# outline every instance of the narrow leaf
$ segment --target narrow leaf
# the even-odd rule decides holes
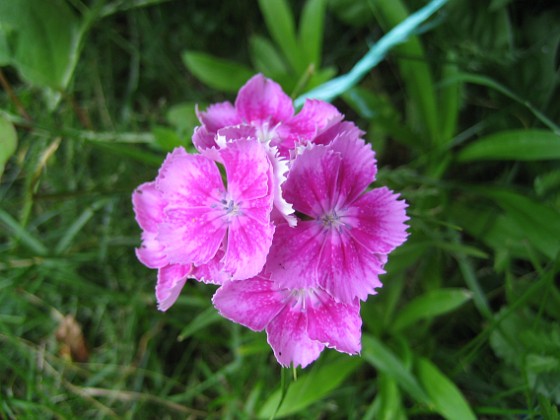
[[[227,92],[237,92],[242,85],[253,75],[253,71],[242,65],[225,59],[217,58],[207,54],[199,52],[184,52],[182,56],[184,63],[194,76],[207,85],[215,89]]]
[[[418,402],[425,403],[429,403],[430,399],[415,377],[405,366],[402,361],[398,358],[376,338],[370,335],[364,335],[362,339],[362,357],[369,363],[380,371],[385,373],[394,380]]]
[[[436,366],[426,359],[422,358],[418,362],[418,372],[421,382],[431,398],[435,410],[445,418],[456,420],[474,420],[476,418],[471,408],[460,391],[455,384],[440,371]]]
[[[484,86],[494,90],[508,97],[531,111],[535,117],[555,133],[560,135],[560,127],[545,115],[528,101],[514,93],[513,91],[492,79],[486,76],[476,74],[464,73],[460,73],[450,77],[441,83],[444,84],[455,83],[459,81]]]
[[[276,43],[294,70],[299,74],[304,73],[306,66],[305,60],[302,56],[296,37],[294,17],[286,0],[259,0],[259,6],[269,32],[272,38]]]
[[[483,188],[479,191],[497,203],[501,207],[505,210],[510,217],[517,221],[517,223],[531,243],[545,255],[552,259],[556,257],[560,251],[560,212],[523,195],[502,189],[492,188]]]
[[[410,302],[400,311],[393,324],[392,329],[396,332],[408,327],[421,320],[428,320],[433,318],[450,312],[461,306],[466,302],[471,299],[472,293],[464,289],[440,289],[428,292],[414,299]]]
[[[436,92],[430,67],[425,57],[424,49],[418,37],[413,35],[406,42],[395,46],[395,51],[401,56],[397,59],[401,77],[405,85],[409,99],[409,104],[416,112],[408,112],[408,124],[433,142],[439,142],[440,132],[438,125],[439,110],[437,104]],[[408,11],[402,0],[370,0],[369,2],[378,19],[385,30],[395,27],[398,23],[406,20],[409,15]]]
[[[287,73],[288,70],[283,58],[278,52],[274,45],[267,39],[257,35],[255,35],[250,37],[249,42],[249,46],[251,54],[251,59],[255,68],[267,76],[274,78],[276,78],[280,75]]]
[[[0,116],[0,179],[2,175],[7,161],[12,156],[16,149],[17,145],[17,134],[15,129],[12,123],[6,120]]]
[[[538,160],[551,160],[560,159],[560,135],[551,132],[546,130],[510,130],[496,133],[479,139],[464,148],[458,155],[459,162],[468,162],[476,160],[521,160],[525,161]]]
[[[31,251],[42,256],[48,254],[48,250],[44,244],[36,238],[29,232],[9,214],[1,209],[0,210],[0,227],[3,227],[13,234],[15,239],[21,241],[22,244]]]
[[[299,35],[299,44],[303,50],[309,63],[313,63],[317,70],[320,66],[322,47],[322,42],[324,26],[325,10],[326,3],[325,0],[307,0],[304,6],[300,20]]]
[[[275,418],[285,417],[299,412],[310,405],[322,399],[339,386],[349,375],[361,365],[362,361],[357,357],[352,357],[342,356],[337,360],[327,365],[318,365],[314,366],[290,385],[285,395],[284,400],[276,413]],[[277,389],[269,398],[262,407],[259,413],[259,417],[264,418],[270,418],[275,412],[281,397],[281,390]]]

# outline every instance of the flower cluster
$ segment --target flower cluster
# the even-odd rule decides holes
[[[198,115],[201,125],[194,130],[193,142],[199,153],[191,155],[179,147],[167,156],[155,180],[139,186],[132,196],[137,221],[142,229],[142,243],[136,254],[144,265],[158,270],[156,293],[159,309],[165,311],[175,302],[188,278],[219,285],[212,302],[222,316],[256,331],[266,330],[268,340],[280,365],[305,367],[316,359],[326,346],[352,355],[361,351],[361,330],[360,303],[382,286],[378,276],[383,273],[388,254],[406,240],[406,203],[387,188],[367,189],[376,177],[376,163],[373,149],[361,138],[363,134],[352,122],[347,122],[334,106],[318,100],[308,100],[297,114],[291,100],[276,83],[257,74],[241,88],[234,104],[227,102],[212,105]]]

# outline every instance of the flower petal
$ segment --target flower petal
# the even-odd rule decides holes
[[[158,225],[163,219],[163,209],[166,204],[162,196],[161,192],[156,189],[155,182],[149,182],[141,185],[135,190],[132,197],[133,207],[136,217],[137,222],[144,231],[157,232]]]
[[[291,363],[296,368],[299,364],[303,369],[318,358],[325,346],[321,343],[310,338],[307,332],[308,321],[308,317],[306,313],[298,309],[292,309],[291,305],[286,305],[278,315],[270,322],[266,328],[268,341],[274,352],[276,359],[283,367],[289,367]]]
[[[322,227],[315,221],[300,221],[296,227],[290,227],[285,223],[277,226],[273,241],[266,264],[267,269],[271,274],[271,278],[280,288],[297,289],[317,286],[319,281],[318,268],[326,239],[322,231]]]
[[[307,148],[294,160],[284,187],[284,196],[287,201],[293,204],[295,210],[311,217],[319,218],[333,210],[337,199],[337,181],[339,169],[342,163],[341,156],[327,147],[322,145]]]
[[[158,309],[161,311],[166,311],[174,304],[185,284],[191,268],[191,265],[184,265],[174,264],[172,265],[168,265],[158,270],[158,278],[156,288],[156,296],[158,303]]]
[[[266,78],[261,74],[257,74],[250,79],[240,90],[235,102],[235,107],[243,123],[262,123],[267,122],[272,125],[274,125],[291,117],[294,111],[292,101],[282,90],[278,84],[271,80]]]
[[[190,277],[207,284],[216,284],[220,285],[231,279],[231,275],[224,269],[224,265],[221,261],[224,255],[224,251],[220,248],[215,256],[208,262],[199,266],[193,266]]]
[[[167,203],[167,207],[184,208],[207,206],[222,198],[225,191],[219,170],[213,161],[203,156],[187,154],[185,150],[179,147],[173,150],[166,158],[156,178],[156,188],[161,191],[162,196]]]
[[[381,253],[388,254],[405,241],[408,235],[406,222],[408,218],[405,210],[408,204],[403,200],[398,200],[399,195],[394,193],[386,187],[382,187],[369,191],[354,202],[345,219],[349,225],[353,227],[350,231],[351,236],[366,249],[373,253]]]
[[[161,224],[157,238],[165,247],[165,252],[170,263],[177,263],[184,264],[191,263],[198,265],[208,263],[216,254],[227,232],[227,225],[222,211],[204,208],[176,209],[172,208],[166,212],[168,222]]]
[[[387,260],[387,255],[373,253],[356,242],[352,236],[352,230],[345,229],[339,230],[331,229],[328,243],[323,247],[323,251],[317,264],[318,268],[317,273],[318,283],[338,301],[350,304],[357,298],[365,301],[369,295],[377,293],[375,289],[383,286],[378,276],[385,272],[383,268]]]
[[[319,289],[316,291],[318,299],[314,304],[309,305],[307,309],[308,319],[308,330],[309,337],[339,351],[351,354],[359,353],[361,349],[361,332],[362,320],[360,316],[360,305],[358,300],[350,304],[338,303],[327,293]]]
[[[150,268],[160,268],[167,265],[168,261],[164,246],[160,242],[157,238],[157,233],[146,231],[142,232],[142,243],[140,247],[136,249],[137,258],[145,265]]]
[[[333,125],[326,130],[322,133],[317,136],[313,141],[313,143],[326,145],[330,143],[342,132],[351,132],[351,136],[358,138],[360,138],[366,133],[361,130],[353,123],[349,121],[342,121],[338,123]]]
[[[279,147],[284,150],[292,149],[299,143],[311,141],[318,135],[342,120],[343,116],[333,105],[320,100],[313,100],[307,100],[299,113],[278,127],[277,133],[281,140]]]
[[[374,181],[377,170],[376,165],[375,155],[370,144],[366,144],[364,140],[355,136],[352,131],[344,131],[339,134],[327,147],[340,154],[342,158],[337,180],[337,201],[340,206],[353,201],[364,192],[367,187]]]
[[[221,128],[239,124],[241,120],[235,108],[231,102],[224,102],[213,104],[208,107],[206,111],[200,111],[196,110],[199,121],[204,125],[209,132],[216,133]]]
[[[160,225],[157,238],[165,247],[166,254],[170,263],[187,264],[193,263],[197,265],[206,263],[214,257],[225,235],[227,226],[223,216],[224,210],[215,205],[225,196],[225,192],[219,171],[214,162],[204,156],[187,154],[183,149],[177,148],[166,159],[156,179],[156,185],[168,203],[165,209],[165,222]]]
[[[280,311],[285,305],[283,302],[283,295],[276,290],[272,282],[261,276],[258,276],[247,280],[229,281],[222,285],[216,292],[212,300],[214,305],[221,315],[230,320],[245,326],[255,331],[262,331],[269,323]]]
[[[217,148],[217,145],[215,139],[216,136],[215,133],[211,133],[203,126],[195,127],[192,139],[193,144],[198,151],[201,152],[212,149],[213,148]]]
[[[245,203],[251,200],[269,196],[270,206],[272,206],[272,168],[266,153],[264,149],[256,139],[248,138],[227,142],[224,148],[219,151],[227,174],[227,187],[228,193],[235,202],[241,202]]]
[[[234,280],[242,280],[254,276],[260,272],[264,265],[271,246],[275,227],[270,221],[270,206],[258,208],[256,207],[250,209],[244,210],[245,215],[233,218],[229,227],[226,251],[223,261],[224,267],[232,276]]]

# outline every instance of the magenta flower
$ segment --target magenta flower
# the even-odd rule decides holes
[[[240,281],[230,281],[225,283],[218,289],[213,298],[213,303],[222,316],[256,331],[266,329],[268,340],[279,363],[286,367],[290,365],[305,367],[318,358],[325,346],[350,354],[358,354],[361,349],[361,327],[360,306],[357,300],[348,304],[336,302],[331,296],[319,287],[292,290],[279,288],[265,276],[260,275],[251,279]]]
[[[225,137],[229,138],[236,133],[257,138],[265,149],[273,168],[274,180],[274,209],[293,227],[297,220],[292,216],[293,208],[282,196],[281,186],[285,180],[288,169],[288,160],[297,145],[306,144],[335,124],[339,122],[343,117],[334,106],[320,100],[307,100],[299,114],[295,115],[292,100],[285,94],[277,83],[258,74],[253,77],[241,88],[233,106],[229,101],[210,105],[206,111],[196,113],[203,126],[196,128],[193,137],[193,143],[201,153],[212,156],[221,145],[220,138]]]
[[[183,287],[192,268],[191,264],[170,264],[166,254],[164,245],[157,239],[159,225],[164,221],[164,209],[166,204],[160,191],[156,189],[155,182],[149,182],[139,186],[133,194],[132,200],[137,222],[143,230],[141,247],[136,250],[136,255],[141,262],[148,267],[158,269],[158,278],[156,288],[156,296],[159,310],[166,311],[175,302]]]
[[[309,142],[333,125],[342,120],[343,116],[334,106],[319,100],[307,100],[300,112],[295,116],[291,98],[283,92],[281,87],[276,83],[260,74],[256,74],[240,90],[233,106],[230,102],[219,103],[209,106],[205,112],[198,112],[198,117],[202,125],[195,131],[193,142],[199,151],[215,146],[215,137],[222,128],[240,125],[246,125],[252,128],[255,137],[272,147],[278,147],[281,155],[287,158],[296,145]]]
[[[406,203],[398,200],[398,195],[385,188],[378,188],[364,193],[369,184],[374,181],[376,172],[374,154],[370,147],[351,130],[342,132],[328,145],[309,146],[293,163],[284,188],[284,195],[301,216],[296,228],[291,228],[285,224],[278,225],[267,263],[267,269],[271,274],[271,278],[279,287],[291,289],[322,288],[339,301],[350,303],[356,298],[366,301],[368,294],[376,294],[375,289],[382,286],[378,276],[384,272],[383,268],[389,253],[404,242],[407,236],[405,222],[407,218],[405,211]]]
[[[133,201],[138,222],[144,231],[142,245],[137,251],[138,258],[148,267],[159,269],[156,293],[160,309],[165,310],[175,301],[188,275],[207,282],[220,283],[227,279],[245,279],[256,275],[261,271],[272,241],[274,226],[270,220],[273,195],[270,188],[272,184],[272,170],[265,152],[256,139],[240,139],[226,143],[217,155],[226,170],[227,188],[224,184],[216,162],[202,155],[189,155],[182,148],[178,148],[168,155],[160,170],[155,182],[144,184],[134,192]]]
[[[360,301],[376,293],[389,254],[406,240],[406,203],[385,187],[366,191],[376,176],[376,161],[371,146],[362,140],[363,132],[353,123],[345,121],[336,108],[322,101],[308,100],[299,113],[295,113],[291,100],[276,83],[257,74],[241,88],[234,103],[224,102],[212,105],[197,115],[202,125],[194,130],[193,143],[200,153],[188,154],[180,147],[167,156],[155,180],[141,185],[133,194],[134,211],[142,232],[142,245],[136,250],[139,260],[147,266],[158,270],[156,293],[159,309],[165,311],[176,301],[188,278],[220,285],[213,298],[214,305],[222,316],[256,331],[266,330],[268,340],[280,365],[305,367],[317,359],[325,346],[349,354],[358,354],[361,349]]]

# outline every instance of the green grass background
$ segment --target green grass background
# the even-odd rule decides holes
[[[180,144],[190,150],[195,105],[234,99],[237,88],[257,70],[276,80],[295,98],[335,76],[347,73],[384,34],[427,3],[419,1],[346,0],[270,1],[58,0],[0,1],[0,59],[2,86],[0,97],[0,162],[6,161],[0,184],[0,418],[262,418],[276,417],[340,419],[467,418],[557,419],[560,400],[560,262],[560,129],[560,7],[556,1],[450,0],[405,43],[397,46],[355,86],[349,86],[333,103],[364,130],[377,153],[380,185],[389,185],[409,201],[410,240],[390,257],[382,290],[363,304],[363,354],[353,357],[327,350],[309,369],[281,372],[262,333],[257,334],[218,317],[210,302],[215,287],[189,281],[177,303],[166,314],[156,311],[154,292],[156,273],[142,266],[133,254],[141,239],[129,199],[136,185],[154,178],[167,151]],[[68,349],[83,338],[88,353],[82,358]],[[77,324],[82,331],[61,337],[60,325]]]

